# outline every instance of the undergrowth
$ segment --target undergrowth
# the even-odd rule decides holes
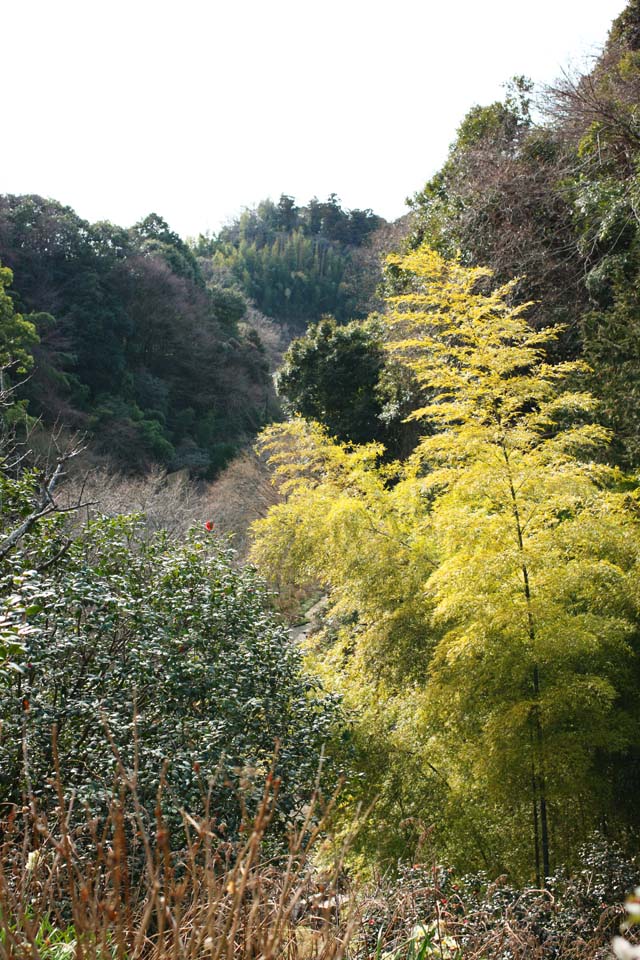
[[[409,865],[365,885],[353,880],[328,836],[332,804],[317,794],[296,823],[291,824],[286,843],[270,827],[277,804],[279,781],[271,773],[263,781],[261,800],[253,815],[243,808],[239,835],[230,839],[212,804],[212,785],[203,793],[201,813],[182,811],[180,828],[169,828],[163,816],[162,785],[153,812],[142,808],[133,775],[120,766],[106,813],[98,817],[87,807],[82,816],[55,777],[56,805],[43,811],[33,797],[9,808],[0,824],[0,960],[175,960],[276,960],[520,960],[593,960],[610,956],[610,942],[624,915],[622,901],[637,876],[636,865],[602,837],[596,837],[581,853],[581,870],[552,878],[547,889],[515,889],[505,877],[492,880],[483,875],[459,877],[436,862]]]

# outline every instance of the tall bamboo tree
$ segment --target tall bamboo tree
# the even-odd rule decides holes
[[[485,269],[467,269],[424,248],[394,262],[411,276],[408,292],[392,299],[388,321],[392,331],[391,349],[412,367],[418,379],[433,393],[433,402],[412,414],[433,424],[435,432],[422,440],[417,456],[427,471],[421,486],[434,498],[432,519],[440,547],[440,565],[428,583],[436,605],[435,616],[446,629],[431,666],[433,703],[450,718],[455,717],[456,735],[473,726],[469,752],[475,772],[510,791],[530,783],[536,871],[539,879],[551,873],[548,801],[565,802],[588,780],[595,750],[625,738],[624,723],[611,725],[618,696],[616,674],[628,656],[633,631],[631,570],[636,558],[637,537],[626,497],[612,492],[613,472],[592,460],[608,440],[608,433],[593,421],[594,398],[570,386],[582,369],[580,363],[547,364],[544,347],[557,331],[536,332],[526,325],[523,307],[509,306],[510,284],[488,294],[479,284],[491,274]]]
[[[290,466],[298,458],[299,480],[289,500],[257,528],[259,558],[305,557],[306,566],[343,597],[355,587],[356,558],[373,557],[369,594],[374,595],[376,578],[390,615],[403,591],[403,568],[395,562],[386,569],[396,590],[381,586],[386,573],[380,562],[380,524],[393,516],[402,517],[403,534],[390,553],[411,560],[411,548],[422,561],[411,573],[412,606],[401,603],[414,622],[411,637],[414,663],[422,665],[424,681],[411,703],[423,755],[447,787],[449,817],[477,809],[494,827],[492,837],[502,852],[488,857],[498,869],[505,859],[525,869],[528,858],[540,882],[553,870],[554,851],[563,856],[611,807],[605,776],[595,771],[600,758],[623,752],[638,734],[638,712],[623,705],[636,677],[638,498],[602,460],[609,436],[594,420],[596,404],[590,395],[576,387],[583,369],[579,363],[549,364],[544,346],[558,331],[535,332],[525,323],[525,308],[509,305],[510,284],[488,292],[490,271],[466,268],[423,248],[391,261],[405,281],[404,292],[388,300],[388,349],[410,366],[432,401],[411,414],[430,428],[409,461],[398,466],[393,488],[386,488],[384,468],[351,459],[351,478],[342,482],[338,498],[327,485],[327,468],[317,468],[312,485],[300,482],[330,455],[310,454],[287,427],[279,428],[280,454]],[[372,673],[380,669],[381,659],[364,630],[355,638]],[[347,501],[369,519],[340,537]],[[381,492],[374,498],[354,477],[375,474]],[[309,537],[309,515],[317,516],[321,536]],[[406,617],[392,636],[400,643]]]

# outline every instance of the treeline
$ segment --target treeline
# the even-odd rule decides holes
[[[640,462],[640,222],[638,217],[640,142],[640,4],[633,0],[613,25],[603,51],[588,74],[566,76],[533,103],[531,84],[522,78],[513,81],[504,101],[472,109],[463,121],[443,167],[414,198],[414,247],[425,241],[449,258],[459,250],[465,264],[491,266],[499,282],[520,277],[515,293],[516,301],[535,301],[528,314],[535,327],[561,323],[565,329],[554,350],[555,356],[584,356],[595,371],[590,385],[601,399],[606,420],[616,433],[616,454],[626,465]]]
[[[201,235],[192,247],[200,257],[212,258],[213,274],[232,278],[262,312],[299,332],[308,324],[329,313],[341,322],[366,315],[380,275],[377,257],[370,257],[369,248],[373,235],[387,224],[370,210],[344,210],[334,193],[323,203],[314,198],[305,206],[297,206],[292,197],[283,194],[277,204],[270,200],[263,201],[254,209],[248,209],[213,237]]]
[[[10,292],[15,310],[34,325],[23,350],[34,355],[29,377],[19,389],[31,415],[90,433],[95,451],[106,453],[119,469],[141,470],[156,462],[171,470],[186,468],[198,475],[212,475],[273,415],[274,401],[268,365],[258,336],[242,326],[247,304],[239,292],[206,281],[194,252],[154,213],[128,230],[106,222],[89,225],[66,206],[35,196],[0,196],[0,263],[13,270],[13,287],[5,274],[4,285]]]

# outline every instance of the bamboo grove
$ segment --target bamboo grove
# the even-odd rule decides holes
[[[421,388],[411,416],[423,433],[412,455],[402,462],[385,462],[380,444],[340,444],[316,424],[299,419],[267,428],[262,440],[286,499],[255,525],[254,559],[265,569],[278,569],[280,582],[319,582],[329,596],[330,616],[310,655],[327,684],[343,695],[355,718],[346,752],[358,770],[340,813],[347,825],[359,804],[375,800],[375,814],[360,833],[361,854],[386,859],[402,854],[427,833],[438,853],[465,867],[473,865],[543,882],[593,830],[618,831],[633,825],[634,743],[637,737],[639,503],[634,483],[606,462],[610,432],[598,424],[597,402],[583,387],[587,367],[580,361],[550,363],[548,349],[560,329],[535,330],[526,323],[527,305],[512,306],[512,284],[492,287],[490,270],[465,266],[424,247],[389,260],[397,282],[383,318],[387,351],[413,373]]]

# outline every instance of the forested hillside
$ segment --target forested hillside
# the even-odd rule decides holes
[[[17,311],[30,317],[38,337],[29,344],[34,356],[33,370],[19,393],[29,401],[29,413],[89,433],[95,450],[107,454],[117,468],[136,472],[158,462],[171,470],[185,468],[202,475],[213,475],[273,414],[275,407],[269,371],[259,339],[239,329],[247,307],[240,293],[205,281],[193,251],[155,214],[128,230],[107,223],[87,224],[68,207],[34,196],[0,197],[0,262],[13,271],[13,285],[8,287]]]
[[[461,124],[445,165],[413,199],[414,221],[413,245],[426,242],[448,257],[460,250],[465,263],[492,267],[499,282],[520,277],[515,295],[519,302],[535,301],[527,316],[537,328],[559,322],[565,326],[555,350],[556,356],[584,356],[594,369],[592,387],[602,400],[604,416],[615,432],[615,455],[630,466],[640,463],[640,366],[638,316],[639,241],[637,203],[640,132],[638,105],[640,94],[640,10],[632,2],[614,25],[600,56],[589,73],[567,75],[533,102],[531,84],[521,77],[512,82],[505,101],[473,108]]]
[[[59,203],[34,196],[0,198],[0,263],[14,271],[10,292],[16,307],[36,328],[30,344],[36,364],[21,391],[32,415],[89,432],[95,452],[107,454],[116,467],[133,473],[159,463],[171,471],[187,467],[194,476],[212,476],[278,412],[267,352],[255,326],[260,310],[280,326],[282,343],[308,322],[329,313],[342,320],[365,315],[380,276],[380,252],[370,250],[370,238],[385,222],[370,211],[343,211],[335,197],[298,208],[290,197],[282,197],[278,205],[268,200],[222,229],[217,237],[203,237],[188,245],[155,213],[128,230],[108,223],[89,224]]]
[[[232,277],[261,311],[298,332],[328,313],[341,322],[367,316],[380,276],[379,245],[371,256],[371,242],[377,234],[383,234],[386,222],[370,210],[344,210],[333,193],[324,203],[313,198],[307,205],[297,206],[293,197],[282,195],[277,204],[268,199],[253,209],[246,210],[234,221],[223,228],[215,238],[200,236],[193,249],[200,256],[212,257],[212,276]]]
[[[461,122],[445,163],[410,200],[410,213],[391,224],[368,209],[344,209],[335,194],[300,205],[288,194],[246,210],[218,231],[183,240],[155,213],[129,228],[84,221],[68,207],[32,194],[0,199],[0,960],[227,958],[281,960],[604,960],[627,912],[628,923],[613,944],[617,960],[637,959],[633,925],[640,917],[640,170],[640,0],[631,0],[590,65],[543,90],[516,76],[501,101],[473,107]]]

